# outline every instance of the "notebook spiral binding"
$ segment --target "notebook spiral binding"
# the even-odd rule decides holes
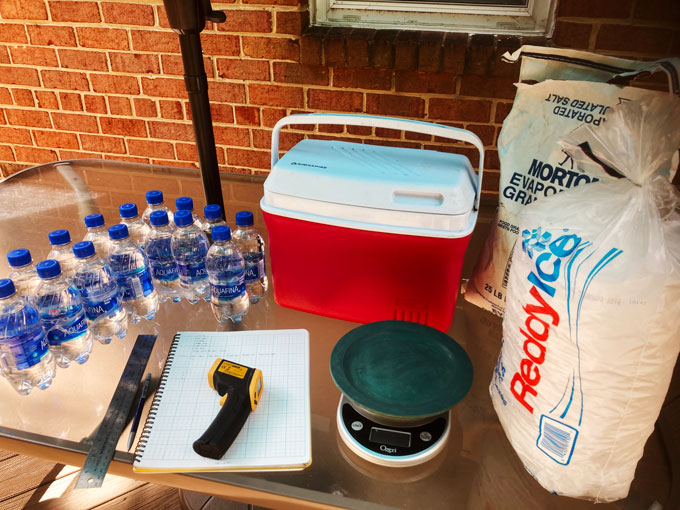
[[[178,344],[179,333],[174,336],[168,355],[165,362],[160,381],[150,408],[144,427],[137,444],[134,454],[134,462],[138,462],[147,444],[149,435],[154,424],[160,400],[164,392],[168,376],[175,354]]]

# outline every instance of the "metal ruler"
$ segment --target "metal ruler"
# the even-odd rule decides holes
[[[94,488],[101,487],[108,468],[115,453],[116,447],[122,432],[126,425],[126,421],[131,409],[146,366],[156,339],[156,335],[139,335],[133,348],[103,420],[93,439],[93,443],[76,482],[75,488]]]

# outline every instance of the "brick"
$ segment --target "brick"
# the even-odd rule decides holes
[[[140,91],[137,76],[124,76],[112,74],[90,74],[90,81],[94,92],[103,93],[108,93],[134,95],[138,94]]]
[[[286,109],[270,108],[261,108],[261,119],[262,126],[269,127],[273,127],[278,121],[286,116]]]
[[[14,103],[19,106],[28,107],[35,107],[35,101],[32,90],[22,89],[12,89],[12,94],[14,99]]]
[[[114,96],[109,96],[108,98],[109,110],[112,115],[132,116],[132,108],[131,104],[130,99],[126,97]]]
[[[298,6],[301,0],[242,0],[241,3],[246,4],[267,5],[286,6]]]
[[[171,140],[194,141],[194,133],[192,125],[187,123],[168,122],[156,121],[149,121],[148,124],[150,137],[163,140]]]
[[[390,69],[394,69],[394,47],[399,31],[393,30],[381,30],[376,32],[371,45],[371,66],[377,68]]]
[[[494,144],[495,135],[496,127],[491,125],[481,124],[466,124],[465,129],[471,131],[477,135],[481,140],[484,146],[489,146]]]
[[[20,46],[16,47],[12,47],[9,49],[13,64],[47,67],[59,67],[56,51],[51,48],[46,48],[31,46]]]
[[[72,72],[52,70],[42,70],[40,73],[42,77],[43,84],[45,88],[49,88],[67,90],[87,91],[91,88],[85,74],[78,72]]]
[[[256,129],[252,131],[253,143],[253,147],[263,149],[270,149],[271,145],[272,131],[267,129]],[[297,143],[304,138],[305,135],[288,131],[282,131],[279,136],[279,151],[287,151]]]
[[[596,47],[599,50],[608,50],[629,51],[637,53],[640,52],[651,54],[662,54],[668,51],[673,34],[673,31],[654,27],[647,27],[616,25],[602,25],[597,36]]]
[[[324,65],[332,67],[344,67],[347,63],[347,52],[344,35],[336,30],[329,33],[327,37],[323,39],[323,47]]]
[[[248,129],[228,126],[215,126],[214,131],[214,135],[216,143],[227,146],[233,146],[250,147],[250,138]]]
[[[28,40],[26,33],[26,27],[22,24],[18,24],[0,23],[0,42],[14,44],[26,44]]]
[[[129,25],[138,25],[153,26],[155,22],[153,7],[150,5],[143,5],[127,3],[113,3],[103,2],[101,6],[105,23]]]
[[[59,49],[59,59],[62,68],[78,69],[100,71],[108,71],[108,65],[106,53],[101,52],[79,50]]]
[[[12,127],[4,127],[0,126],[0,142],[8,143],[13,145],[18,144],[32,145],[32,140],[30,132],[28,129],[23,129]]]
[[[392,72],[388,70],[378,69],[361,69],[340,68],[334,69],[333,76],[333,86],[341,88],[354,88],[378,90],[390,90],[392,85]]]
[[[382,94],[367,94],[366,101],[366,112],[384,115],[391,115],[422,118],[424,115],[425,101],[421,98],[398,95]]]
[[[299,46],[296,40],[285,38],[259,37],[250,36],[241,37],[244,56],[245,55],[252,58],[256,58],[274,60],[290,60],[297,61],[299,57]]]
[[[415,71],[395,71],[395,90],[398,92],[418,92],[425,93],[454,94],[456,87],[456,75],[445,73],[426,73]]]
[[[14,105],[12,94],[8,88],[0,87],[0,104]],[[4,122],[4,116],[0,114],[0,121]]]
[[[444,39],[442,51],[442,71],[457,74],[463,73],[469,39],[468,34],[454,34],[448,33]]]
[[[467,100],[443,98],[429,98],[429,119],[435,119],[452,120],[478,122],[488,122],[490,117],[491,102],[482,100]]]
[[[7,145],[0,145],[0,161],[15,161],[15,157],[13,152],[11,146]]]
[[[44,25],[29,25],[27,28],[31,44],[35,45],[46,46],[72,47],[76,47],[76,38],[73,28],[67,27]]]
[[[138,51],[147,51],[163,53],[180,53],[179,41],[177,35],[172,32],[168,31],[131,30],[132,48]]]
[[[37,70],[29,68],[10,66],[0,66],[0,76],[2,76],[2,83],[6,85],[23,85],[40,87],[40,82]]]
[[[52,128],[49,113],[36,110],[25,109],[6,109],[5,113],[8,123],[12,125],[21,126],[45,128]]]
[[[120,72],[142,74],[152,74],[156,75],[160,73],[160,68],[158,56],[150,54],[128,53],[108,52],[112,72]]]
[[[129,47],[127,31],[122,29],[85,27],[78,27],[76,30],[79,43],[80,46],[92,48],[121,50],[127,50]]]
[[[81,95],[76,93],[70,93],[60,92],[59,95],[62,110],[77,111],[83,111],[83,105]]]
[[[52,21],[61,22],[75,22],[98,23],[102,20],[99,13],[98,3],[90,2],[61,0],[49,1],[49,5]]]
[[[226,123],[231,124],[234,122],[234,118],[233,107],[230,105],[210,103],[210,108],[211,118],[214,123]]]
[[[127,156],[111,155],[105,154],[103,159],[110,160],[129,162],[136,163],[149,164],[150,162],[149,158]],[[119,203],[123,200],[118,200],[115,202]],[[126,196],[127,198],[127,193]]]
[[[183,76],[185,71],[181,55],[161,55],[161,64],[164,75],[176,75]],[[204,65],[204,70],[208,78],[213,77],[214,73],[213,71],[212,60],[208,57],[203,57]]]
[[[171,143],[167,142],[147,140],[139,140],[131,139],[127,141],[128,153],[132,155],[161,158],[168,158],[175,159],[175,154],[174,149]]]
[[[304,36],[299,40],[300,50],[300,63],[307,65],[321,65],[322,61],[321,54],[322,56],[322,43],[321,39]]]
[[[152,100],[141,98],[134,98],[134,102],[135,116],[140,117],[157,117],[158,113],[156,103]]]
[[[106,153],[117,153],[122,154],[126,152],[126,146],[125,148],[124,138],[111,136],[90,135],[80,134],[79,137],[84,150]]]
[[[101,158],[101,155],[97,153],[87,152],[82,151],[64,150],[58,150],[58,159],[64,161],[64,160],[83,159],[97,159]]]
[[[77,135],[72,133],[65,133],[57,131],[53,131],[33,130],[33,136],[37,146],[51,148],[76,149],[80,148]]]
[[[346,40],[347,56],[347,66],[351,68],[367,68],[370,66],[369,41],[365,39],[357,38],[349,38]]]
[[[184,162],[181,162],[173,160],[151,159],[151,164],[155,166],[168,166],[186,168],[197,168],[197,165]],[[219,156],[218,161],[219,163]]]
[[[160,100],[159,105],[161,117],[168,119],[184,119],[184,112],[182,107],[182,103],[178,101]]]
[[[195,144],[188,144],[176,143],[175,147],[177,159],[183,161],[187,161],[198,162],[198,155]]]
[[[304,28],[309,27],[309,11],[297,11],[293,12],[287,11],[275,11],[276,28],[275,33],[297,35],[301,35]]]
[[[247,106],[235,106],[234,109],[235,122],[240,125],[247,125],[260,126],[260,109],[255,107]]]
[[[376,126],[375,132],[375,136],[378,137],[384,138],[401,139],[401,135],[402,131],[393,129],[377,128]]]
[[[53,150],[32,147],[14,146],[17,161],[27,162],[35,164],[49,163],[58,160],[57,153]]]
[[[490,34],[476,34],[471,36],[465,60],[464,74],[488,75],[492,74],[496,57],[495,42],[494,36]]]
[[[2,45],[0,45],[0,64],[9,64],[10,62],[9,52],[6,46]]]
[[[209,34],[205,32],[201,34],[201,41],[204,54],[226,56],[239,56],[240,54],[239,37],[237,36],[221,33],[217,34]]]
[[[304,103],[303,89],[299,87],[288,86],[249,84],[248,86],[249,104],[255,105],[301,108]]]
[[[127,136],[146,137],[147,133],[145,122],[138,119],[128,119],[118,118],[100,117],[101,130],[102,134],[117,135]]]
[[[237,10],[231,10],[227,11],[227,17],[225,22],[217,25],[218,31],[234,32],[239,34],[246,33],[268,33],[272,31],[272,12],[264,10],[239,9]],[[289,13],[292,14],[301,14],[299,13]]]
[[[373,128],[368,126],[347,126],[347,132],[350,134],[356,135],[364,137],[365,136],[371,136],[373,132]]]
[[[157,5],[156,7],[158,26],[165,28],[170,28],[170,26],[165,9],[163,5]]]
[[[418,62],[419,44],[419,33],[414,31],[401,31],[398,35],[395,41],[394,50],[394,68],[397,70],[416,70]]]
[[[270,169],[271,157],[268,151],[263,151],[244,149],[227,148],[227,161],[229,165],[246,167],[251,168]]]
[[[342,111],[347,112],[363,112],[363,93],[357,92],[331,90],[311,89],[308,92],[308,97],[307,104],[309,108],[318,110]]]
[[[503,61],[503,55],[507,52],[513,53],[523,45],[521,36],[511,35],[503,35],[496,38],[496,53],[493,68],[493,75],[502,77],[511,78],[515,81],[519,81],[519,75],[520,65]]]
[[[404,133],[404,138],[408,140],[412,140],[423,141],[431,142],[432,140],[432,136],[420,133],[417,133],[406,131]]]
[[[493,76],[463,75],[460,91],[460,95],[493,98],[512,99],[515,97],[516,89],[514,85],[514,80],[511,78]]]
[[[47,20],[47,11],[43,0],[2,0],[0,3],[0,16],[4,19],[37,20]]]
[[[443,51],[442,52],[444,34],[437,32],[422,32],[420,38],[418,50],[418,70],[426,72],[436,72],[440,69]]]
[[[59,109],[59,106],[56,94],[53,92],[40,90],[36,90],[35,93],[39,109]]]
[[[273,62],[273,77],[274,81],[284,83],[292,83],[318,85],[329,85],[329,75],[328,68],[319,66],[309,66],[301,64],[286,62]]]
[[[210,81],[208,92],[211,101],[219,102],[246,103],[245,85],[241,83],[226,82],[220,81]]]
[[[496,107],[494,119],[494,122],[498,123],[502,123],[505,119],[511,110],[514,103],[509,103],[497,102]]]
[[[647,0],[643,2],[639,1],[635,4],[634,13],[634,18],[642,20],[665,22],[669,22],[676,27],[680,25],[680,3],[674,0]]]
[[[99,129],[96,118],[90,115],[74,114],[51,112],[50,115],[54,124],[54,128],[59,130],[92,133],[97,133]]]
[[[85,108],[87,112],[104,114],[108,112],[106,103],[105,98],[101,96],[91,95],[85,95],[84,98]]]
[[[567,48],[588,49],[589,47],[592,25],[587,23],[572,23],[559,20],[556,23],[553,38],[556,45]]]
[[[599,18],[628,18],[631,12],[633,0],[571,0],[560,2],[558,8],[558,17],[564,17]],[[648,4],[650,0],[645,0],[644,4]]]
[[[184,99],[188,98],[183,79],[165,78],[149,78],[141,77],[142,89],[145,95],[157,97],[164,97]]]
[[[218,77],[233,80],[264,81],[270,81],[269,62],[264,60],[253,60],[241,59],[221,58],[217,60]]]

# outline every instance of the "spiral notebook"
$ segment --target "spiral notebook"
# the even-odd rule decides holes
[[[311,464],[310,386],[309,381],[309,334],[305,329],[292,330],[271,330],[232,332],[178,332],[174,338],[161,379],[135,453],[133,470],[137,472],[245,471],[271,470],[276,471],[300,470]],[[208,384],[207,374],[216,358],[222,358],[244,365],[260,369],[263,374],[263,392],[258,406],[249,416],[243,428],[222,459],[215,460],[199,456],[192,448],[193,442],[203,434],[220,409],[220,396]]]

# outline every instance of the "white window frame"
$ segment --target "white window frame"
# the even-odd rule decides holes
[[[341,26],[371,28],[424,30],[429,31],[449,31],[475,33],[514,34],[551,36],[554,25],[554,10],[555,0],[528,0],[527,6],[503,6],[483,4],[457,4],[433,2],[363,1],[333,0],[310,0],[312,24],[320,26]]]

